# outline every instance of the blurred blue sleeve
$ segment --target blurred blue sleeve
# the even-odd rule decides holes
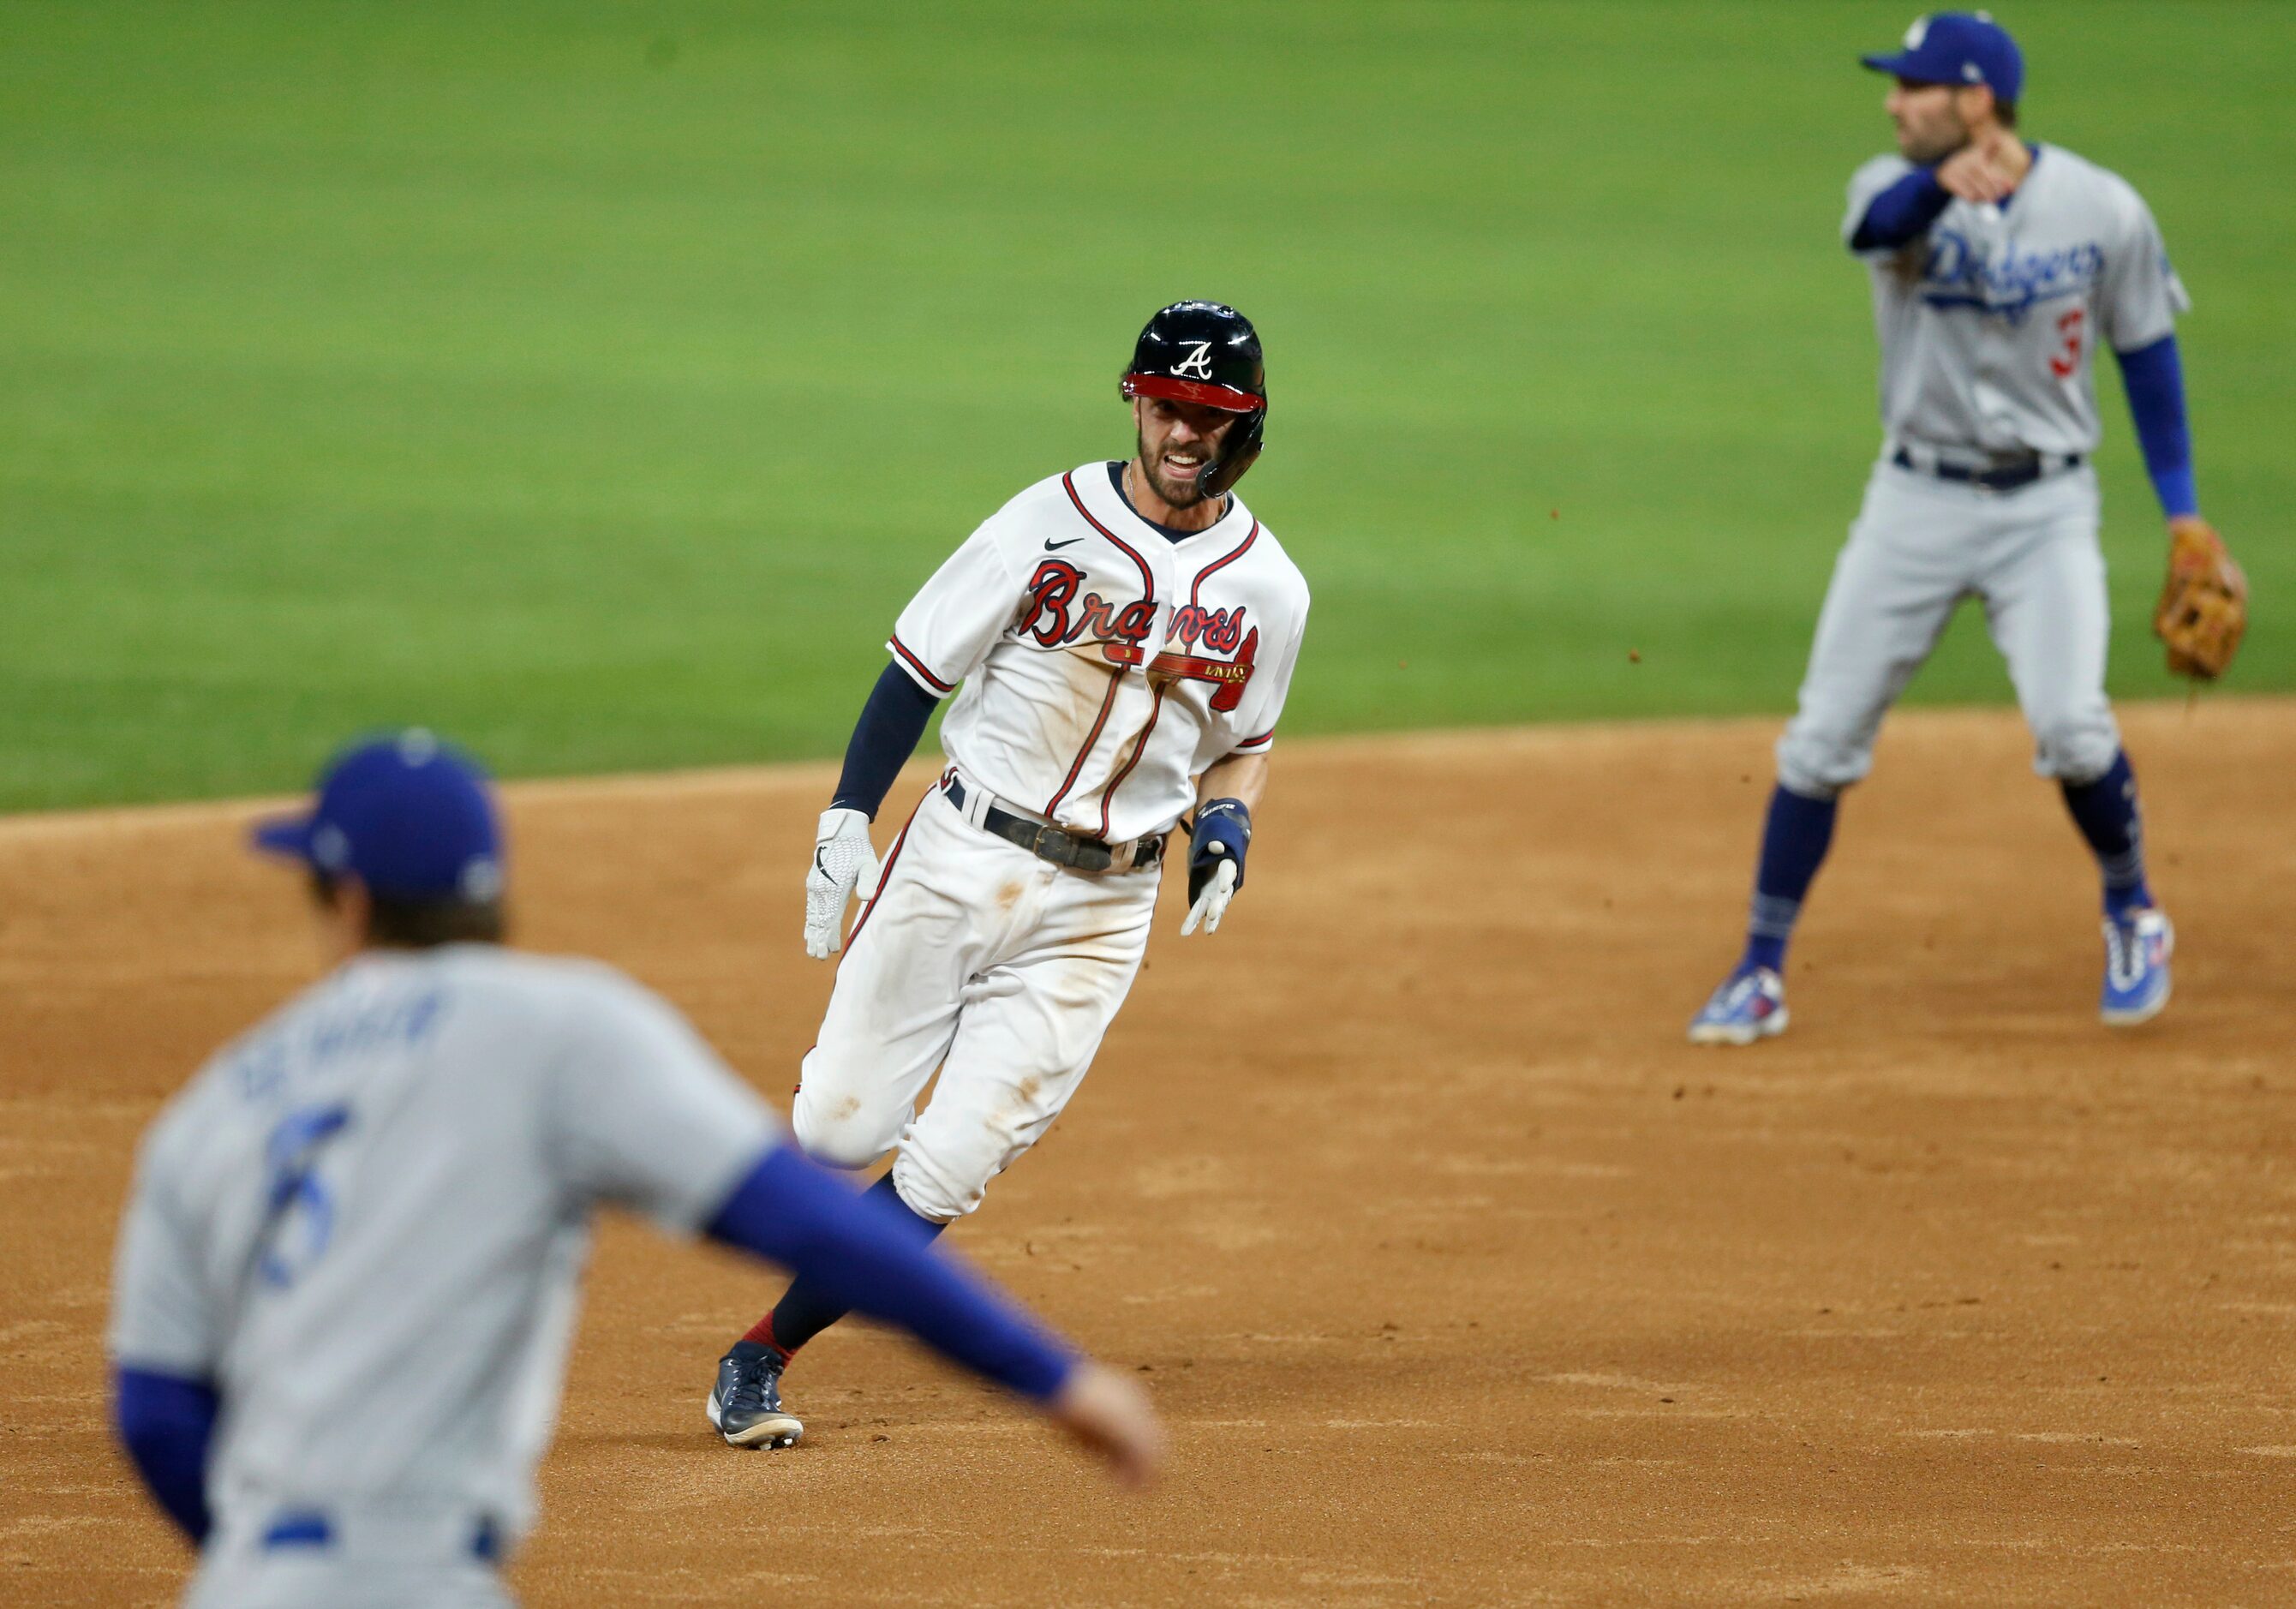
[[[849,744],[832,808],[858,809],[873,819],[900,768],[914,752],[939,700],[895,664],[888,663],[865,702]]]
[[[2144,463],[2165,515],[2172,519],[2199,513],[2180,356],[2174,334],[2136,350],[2117,354]]]
[[[205,1490],[206,1468],[220,1398],[208,1383],[117,1365],[113,1372],[113,1415],[116,1432],[152,1496],[196,1547],[206,1539],[210,1523]]]
[[[1917,168],[1876,195],[1849,242],[1852,252],[1899,248],[1923,235],[1950,202],[1952,195],[1939,183],[1933,168]]]
[[[783,1143],[768,1151],[706,1227],[709,1236],[776,1262],[824,1286],[824,1294],[853,1310],[896,1325],[953,1361],[1025,1397],[1044,1400],[1058,1393],[1077,1364],[1076,1353],[1041,1329],[986,1279],[929,1244],[919,1219],[860,1191]]]

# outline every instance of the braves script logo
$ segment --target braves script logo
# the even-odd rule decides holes
[[[1936,230],[1922,274],[1922,298],[1932,307],[1971,307],[2020,324],[2037,303],[2084,292],[2095,283],[2104,269],[2104,253],[2099,242],[2086,242],[2056,250],[2020,251],[2012,247],[1996,259],[1986,244],[1972,242],[1952,229]]]
[[[1139,663],[1144,656],[1143,647],[1154,624],[1156,611],[1152,602],[1137,601],[1119,605],[1094,592],[1085,593],[1080,602],[1077,595],[1086,579],[1081,569],[1062,560],[1041,561],[1029,585],[1025,612],[1016,629],[1050,648],[1082,642],[1103,644],[1107,659],[1117,664]]]
[[[1154,604],[1143,601],[1119,604],[1084,588],[1086,578],[1080,568],[1060,560],[1045,560],[1034,571],[1017,630],[1047,647],[1096,644],[1108,662],[1119,666],[1139,665],[1149,660],[1145,645],[1156,618]],[[1211,708],[1225,711],[1236,708],[1254,665],[1259,632],[1246,627],[1247,606],[1210,611],[1193,603],[1175,612],[1166,640],[1178,646],[1158,652],[1148,667],[1151,676],[1163,679],[1194,679],[1216,684]]]
[[[1173,371],[1175,375],[1189,376],[1210,382],[1213,377],[1209,351],[1210,342],[1197,342],[1189,356],[1175,365]]]

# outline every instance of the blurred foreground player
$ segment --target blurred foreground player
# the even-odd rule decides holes
[[[1797,713],[1781,740],[1742,958],[1689,1025],[1693,1042],[1744,1046],[1786,1028],[1784,954],[1806,895],[1830,844],[1840,792],[1866,775],[1878,727],[1965,595],[1980,596],[2036,743],[2035,769],[2054,781],[2101,869],[2106,959],[2099,1013],[2110,1026],[2147,1022],[2169,1002],[2173,930],[2146,882],[2135,777],[2104,691],[2109,610],[2093,457],[2101,436],[2093,370],[2100,343],[2115,352],[2148,470],[2171,534],[2170,578],[2154,623],[2177,673],[2212,677],[2227,668],[2244,621],[2245,583],[2197,506],[2175,318],[2188,304],[2149,209],[2126,181],[2058,146],[2029,144],[2015,133],[2024,62],[2009,34],[1983,13],[1942,13],[1916,21],[1898,52],[1861,59],[1896,81],[1885,98],[1900,154],[1873,159],[1851,178],[1843,239],[1869,268],[1881,349],[1884,445],[1824,602]]]
[[[480,773],[423,732],[354,748],[328,771],[312,812],[258,827],[257,845],[308,866],[329,974],[215,1056],[147,1132],[119,1248],[110,1338],[119,1433],[153,1496],[203,1552],[186,1601],[201,1605],[490,1605],[508,1602],[496,1567],[534,1519],[533,1474],[555,1419],[592,1209],[612,1202],[783,1263],[1034,1402],[1136,1480],[1153,1464],[1159,1432],[1137,1389],[1039,1332],[983,1280],[934,1252],[907,1223],[784,1145],[766,1109],[664,1002],[602,964],[504,951],[501,835]]]

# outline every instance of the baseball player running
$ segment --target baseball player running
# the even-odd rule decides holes
[[[308,866],[331,973],[215,1057],[148,1130],[119,1243],[111,1333],[118,1431],[153,1496],[203,1552],[187,1601],[204,1606],[505,1604],[496,1567],[533,1517],[532,1476],[554,1419],[592,1208],[611,1201],[786,1264],[840,1300],[901,1325],[950,1358],[1027,1397],[1136,1477],[1154,1461],[1158,1430],[1138,1390],[1037,1329],[983,1280],[934,1254],[907,1224],[787,1146],[767,1111],[664,1002],[603,965],[503,950],[502,845],[493,801],[474,767],[419,732],[354,749],[325,775],[313,811],[258,828],[258,845]]]
[[[2218,539],[2198,515],[2174,317],[2189,306],[2147,207],[2128,183],[2059,146],[2028,144],[2015,133],[2023,61],[2009,33],[1983,14],[1940,13],[1915,22],[1898,52],[1861,59],[1896,80],[1885,101],[1902,154],[1874,159],[1852,177],[1843,237],[1870,270],[1881,349],[1883,447],[1824,601],[1797,712],[1781,740],[1742,959],[1690,1024],[1693,1042],[1742,1045],[1784,1030],[1788,1020],[1782,976],[1788,938],[1833,833],[1839,794],[1866,774],[1882,718],[1931,650],[1960,598],[1979,595],[2037,743],[2036,770],[2054,780],[2102,870],[2106,954],[2101,1011],[2107,1024],[2144,1022],[2169,1001],[2173,929],[2146,885],[2135,779],[2104,692],[2108,612],[2093,455],[2100,439],[2092,360],[2101,343],[2117,355],[2147,468],[2177,545],[2236,580]],[[2231,652],[2209,664],[2181,657],[2163,606],[2173,667],[2213,675]]]
[[[1244,878],[1252,818],[1304,629],[1309,598],[1299,571],[1232,489],[1260,452],[1267,406],[1260,342],[1250,321],[1227,306],[1189,300],[1159,310],[1140,334],[1120,391],[1131,403],[1137,447],[1129,461],[1092,462],[1031,486],[974,530],[903,611],[888,645],[892,658],[864,706],[807,877],[806,947],[818,959],[837,951],[848,899],[874,886],[852,928],[816,1045],[803,1060],[792,1129],[809,1156],[857,1170],[898,1151],[873,1192],[930,1235],[977,1208],[989,1182],[1041,1137],[1076,1092],[1142,961],[1168,833],[1192,804],[1185,934],[1214,932]],[[826,1281],[801,1271],[782,1299],[721,1359],[707,1414],[731,1444],[788,1447],[803,1428],[780,1400],[779,1380],[792,1354],[847,1310],[848,1299]],[[869,825],[939,701],[955,691],[941,738],[949,761],[875,870]],[[938,1069],[939,1087],[921,1114],[918,1100]]]

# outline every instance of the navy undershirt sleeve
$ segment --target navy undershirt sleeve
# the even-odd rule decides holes
[[[1939,183],[1933,168],[1918,168],[1880,193],[1870,204],[1849,243],[1853,252],[1892,249],[1906,245],[1923,234],[1951,201],[1951,194]]]
[[[899,770],[916,750],[939,700],[895,663],[888,663],[868,697],[849,742],[832,808],[858,809],[873,819]]]
[[[1041,1400],[1057,1394],[1077,1364],[1075,1353],[1039,1328],[982,1277],[931,1245],[925,1225],[907,1212],[851,1186],[785,1143],[767,1152],[706,1227],[711,1237],[782,1264],[819,1286],[824,1296],[850,1309],[898,1326],[947,1358],[1024,1396]]]
[[[206,1468],[220,1398],[207,1383],[119,1365],[113,1371],[113,1416],[116,1432],[151,1495],[195,1546],[204,1541],[211,1524],[205,1493]]]
[[[2165,514],[2172,519],[2199,513],[2180,357],[2173,333],[2136,350],[2117,354],[2144,463]]]

